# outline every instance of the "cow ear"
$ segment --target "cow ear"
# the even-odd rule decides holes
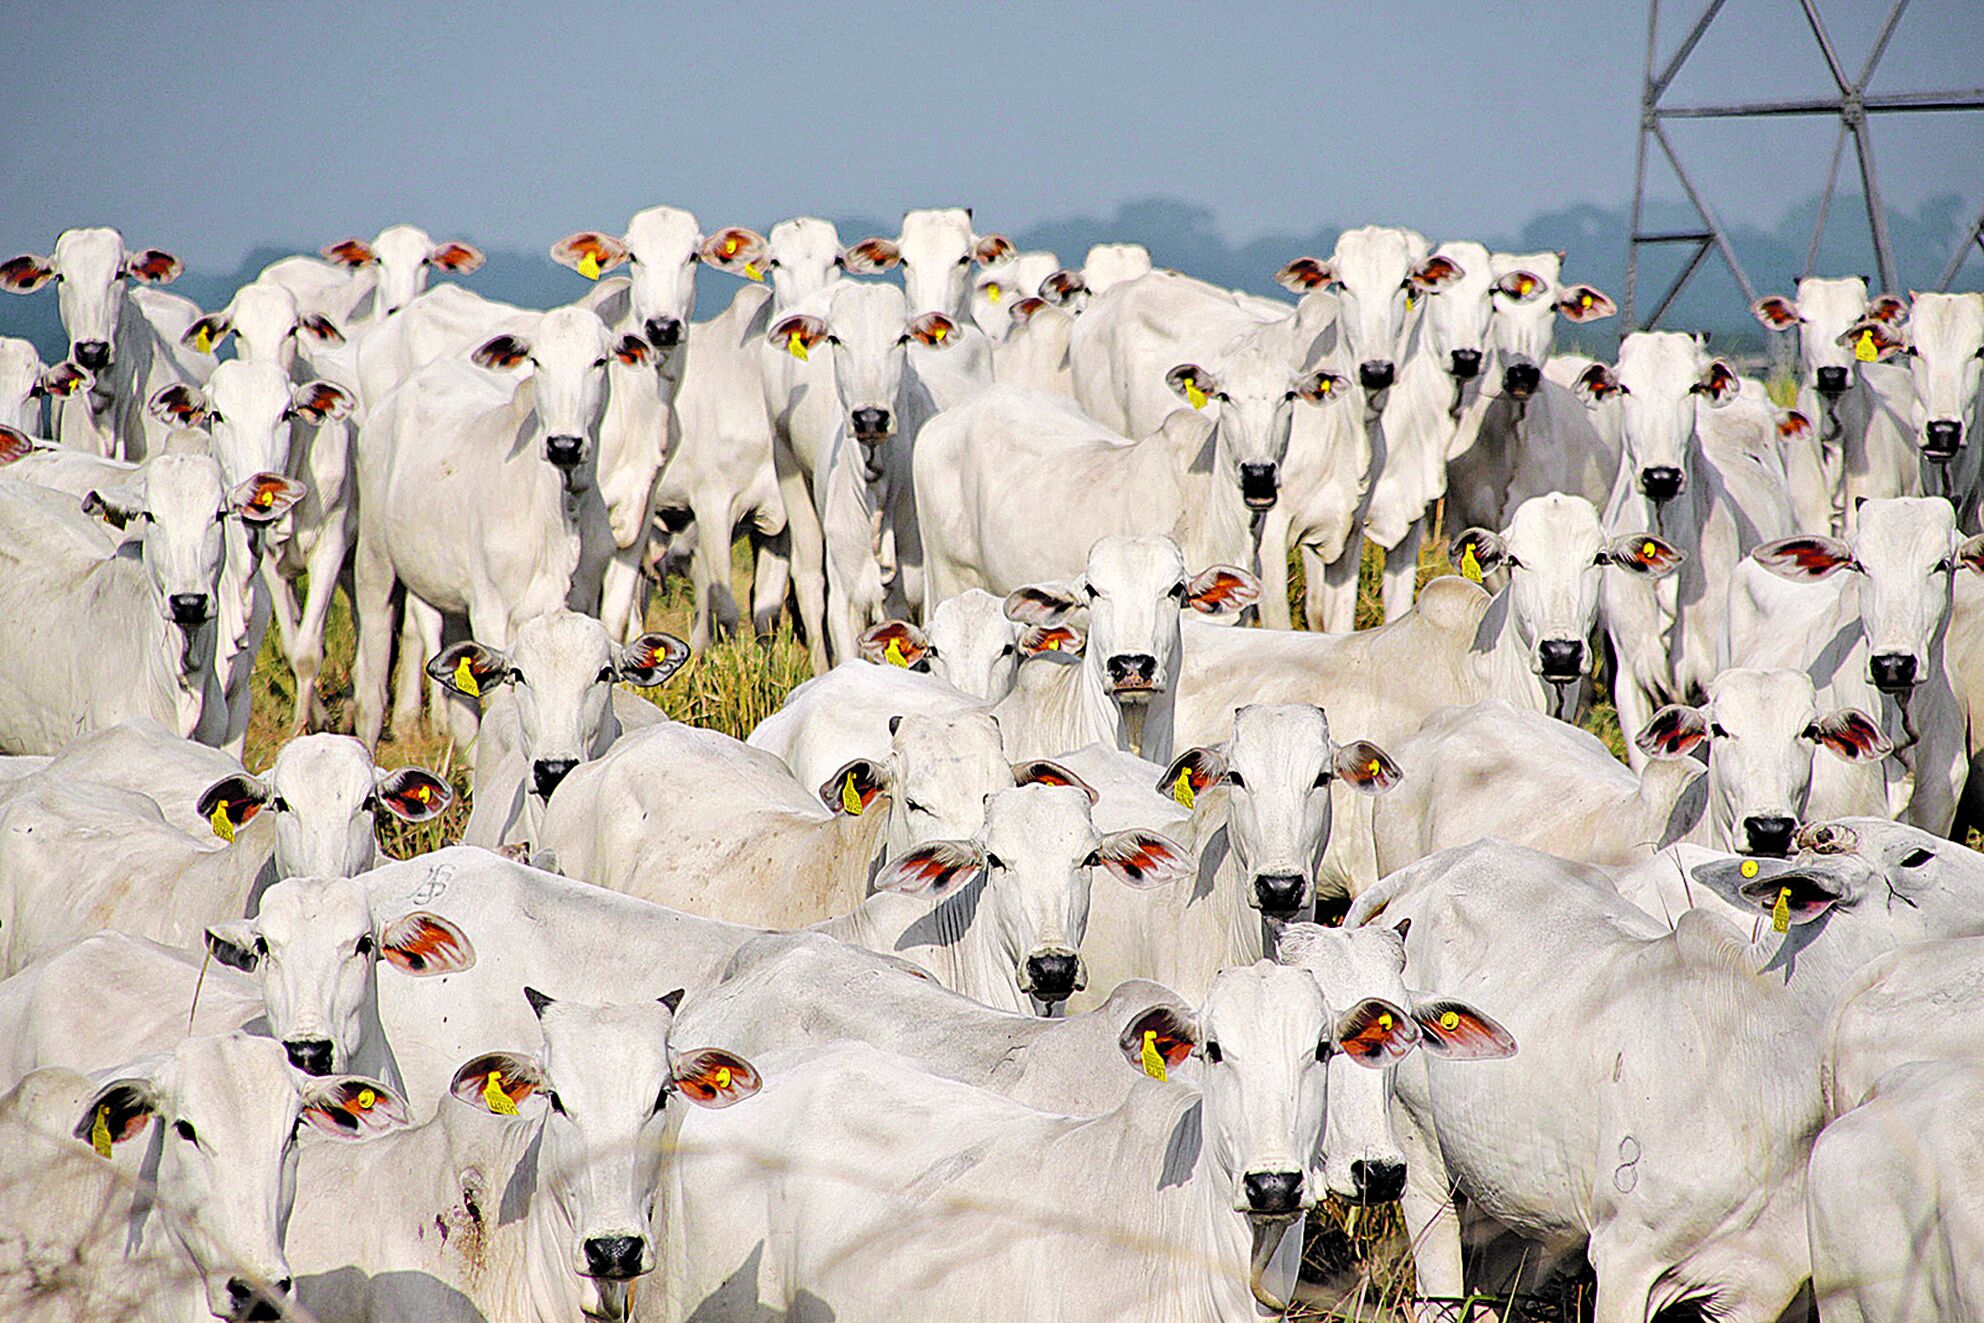
[[[1682,705],[1666,705],[1656,711],[1645,726],[1635,737],[1635,744],[1649,756],[1660,758],[1678,758],[1687,756],[1709,737],[1708,717],[1698,708]]]
[[[699,251],[701,261],[719,271],[753,280],[763,280],[762,266],[768,254],[768,241],[762,234],[748,227],[730,226],[714,233],[704,240]]]
[[[379,259],[370,244],[360,238],[350,238],[328,245],[320,250],[320,255],[328,261],[355,269],[375,264]]]
[[[451,921],[431,913],[415,911],[383,925],[379,933],[378,946],[381,957],[401,972],[415,976],[430,976],[462,972],[474,967],[477,955],[468,936]]]
[[[1724,359],[1718,358],[1711,361],[1703,370],[1699,379],[1689,387],[1690,393],[1704,396],[1712,408],[1722,408],[1731,403],[1740,395],[1740,381],[1733,367]]]
[[[1131,1065],[1160,1080],[1165,1079],[1168,1072],[1183,1065],[1200,1043],[1200,1033],[1194,1018],[1180,1007],[1156,1006],[1141,1012],[1125,1028],[1119,1036],[1119,1050]]]
[[[90,1143],[102,1157],[109,1157],[112,1146],[129,1140],[141,1133],[155,1112],[159,1101],[154,1082],[143,1078],[124,1078],[106,1084],[97,1090],[72,1132],[75,1137]]]
[[[1897,327],[1906,323],[1910,319],[1911,307],[1909,300],[1893,294],[1882,294],[1871,300],[1867,306],[1866,319]]]
[[[458,1101],[499,1115],[516,1115],[519,1104],[544,1085],[542,1069],[535,1058],[514,1052],[495,1052],[478,1056],[462,1066],[453,1077],[449,1091]]]
[[[1375,794],[1391,789],[1402,777],[1402,772],[1393,759],[1374,742],[1359,739],[1336,748],[1333,757],[1333,766],[1336,776],[1354,789],[1367,794]]]
[[[1641,575],[1656,578],[1664,577],[1678,567],[1685,559],[1684,552],[1652,534],[1628,534],[1611,539],[1601,557],[1601,562]]]
[[[1752,306],[1751,311],[1758,321],[1768,329],[1776,331],[1788,330],[1802,323],[1806,320],[1792,301],[1776,294],[1759,298]]]
[[[1811,437],[1814,430],[1810,419],[1801,411],[1793,409],[1774,410],[1776,434],[1782,443]]]
[[[250,919],[234,919],[211,925],[205,931],[205,947],[212,958],[221,964],[244,973],[253,973],[258,966],[260,955],[256,945],[260,937]]]
[[[1171,884],[1191,876],[1196,870],[1196,859],[1183,846],[1162,833],[1141,829],[1127,829],[1105,835],[1096,853],[1099,864],[1120,882],[1134,889],[1147,890]]]
[[[1312,403],[1323,403],[1343,397],[1349,384],[1348,377],[1324,369],[1317,369],[1298,378],[1290,391],[1291,397],[1298,397]]]
[[[1442,253],[1430,256],[1411,273],[1409,281],[1418,292],[1430,294],[1448,288],[1465,278],[1465,269],[1457,262]]]
[[[548,251],[552,260],[593,280],[627,262],[629,249],[622,239],[601,232],[588,230],[573,233],[554,243]]]
[[[879,275],[897,266],[900,261],[900,251],[895,241],[884,237],[869,237],[844,250],[843,257],[844,269],[851,275]]]
[[[95,379],[93,373],[70,360],[65,360],[47,369],[36,382],[36,390],[49,397],[66,398],[87,391],[93,387]]]
[[[1014,256],[1016,252],[1015,245],[1005,236],[997,233],[977,236],[973,248],[973,258],[980,267],[995,265]]]
[[[1027,296],[1019,299],[1012,304],[1008,313],[1009,319],[1015,327],[1024,327],[1030,325],[1036,315],[1050,306],[1047,300],[1038,296]]]
[[[1449,554],[1451,562],[1462,576],[1475,583],[1482,583],[1485,576],[1503,567],[1510,557],[1505,540],[1498,534],[1475,526],[1464,531],[1451,544]]]
[[[323,380],[313,380],[296,387],[292,394],[291,415],[310,423],[319,424],[329,420],[348,417],[354,405],[353,398],[344,388]]]
[[[1864,712],[1854,708],[1843,708],[1823,716],[1807,728],[1804,735],[1825,747],[1836,756],[1849,763],[1876,762],[1893,751],[1893,743],[1876,722]]]
[[[184,267],[178,258],[158,248],[149,248],[126,256],[123,271],[126,276],[145,284],[160,285],[170,284],[179,277]]]
[[[17,462],[32,453],[35,448],[33,441],[27,434],[11,426],[0,425],[0,467]]]
[[[405,822],[416,823],[428,821],[445,811],[453,799],[453,791],[446,781],[424,768],[414,766],[397,769],[381,776],[376,783],[376,794],[381,805],[394,816]]]
[[[1254,574],[1238,567],[1226,565],[1214,565],[1200,572],[1188,582],[1186,599],[1192,609],[1203,615],[1217,617],[1233,615],[1259,599],[1261,582]]]
[[[866,758],[856,758],[843,765],[819,789],[820,798],[835,815],[862,816],[888,788],[888,773],[886,765]]]
[[[515,368],[525,362],[531,354],[531,345],[519,336],[505,333],[492,337],[474,350],[470,357],[476,365],[493,370],[506,370]]]
[[[635,367],[650,363],[656,352],[647,341],[631,333],[620,335],[612,350],[614,359],[624,366]]]
[[[1870,317],[1856,323],[1838,336],[1835,342],[1838,346],[1851,349],[1856,360],[1862,363],[1888,361],[1908,351],[1908,342],[1898,328],[1901,323],[1881,320]]]
[[[1556,305],[1558,313],[1568,321],[1582,324],[1616,315],[1617,307],[1613,300],[1594,287],[1587,284],[1576,284],[1562,290]]]
[[[1282,266],[1274,275],[1275,282],[1285,289],[1298,294],[1305,294],[1337,285],[1338,279],[1331,263],[1303,255]]]
[[[1495,1021],[1464,1002],[1447,998],[1415,999],[1414,1018],[1421,1031],[1421,1044],[1424,1050],[1443,1059],[1462,1061],[1503,1059],[1515,1055],[1518,1047],[1512,1035]]]
[[[1195,410],[1204,408],[1208,400],[1220,394],[1220,386],[1217,377],[1195,363],[1184,363],[1173,367],[1166,375],[1165,380],[1168,387]]]
[[[161,388],[152,395],[147,404],[147,412],[156,420],[169,426],[198,427],[210,419],[210,404],[200,388],[189,383],[174,383]]]
[[[492,687],[511,681],[512,676],[507,654],[469,640],[448,647],[428,662],[425,669],[429,677],[464,696],[479,699]]]
[[[236,833],[266,805],[272,796],[272,792],[265,781],[244,772],[230,775],[221,779],[202,792],[195,805],[197,813],[210,824],[215,835],[231,843]]]
[[[1367,998],[1343,1013],[1338,1019],[1332,1035],[1335,1045],[1359,1064],[1375,1069],[1391,1065],[1404,1057],[1421,1041],[1422,1035],[1417,1020],[1395,1004],[1380,998]]]
[[[930,641],[921,629],[907,622],[891,620],[865,630],[858,640],[859,656],[872,663],[890,665],[905,669],[915,669],[925,662],[932,652]]]
[[[966,885],[981,872],[985,865],[985,857],[980,847],[972,841],[937,841],[923,844],[899,856],[882,870],[874,882],[875,890],[927,895],[934,900],[946,897]]]
[[[260,472],[251,476],[235,486],[229,494],[230,512],[247,523],[265,525],[277,520],[308,494],[308,486],[302,482],[274,472]]]
[[[1099,801],[1099,793],[1074,771],[1051,759],[1034,759],[1013,763],[1012,768],[1014,786],[1041,785],[1072,787],[1084,791],[1092,807]]]
[[[618,678],[641,687],[653,687],[665,683],[687,660],[690,654],[689,646],[677,637],[663,632],[649,632],[641,635],[619,651],[615,660],[615,671]]]
[[[686,995],[686,988],[679,987],[657,998],[657,1001],[668,1009],[671,1015],[678,1014],[682,1003]]]
[[[179,343],[199,353],[211,355],[234,329],[230,319],[223,311],[206,314],[195,320],[180,337]]]
[[[322,343],[330,345],[338,345],[346,342],[346,338],[338,326],[328,317],[319,313],[311,313],[299,317],[297,325],[299,330]]]
[[[1841,884],[1828,875],[1790,860],[1751,857],[1715,859],[1690,870],[1694,880],[1731,902],[1776,918],[1781,905],[1787,926],[1815,921],[1846,896]]]
[[[1966,538],[1958,547],[1956,557],[1959,563],[1973,572],[1984,573],[1984,533]]]
[[[309,1080],[298,1085],[303,1102],[302,1118],[322,1133],[341,1140],[361,1140],[411,1127],[412,1119],[405,1100],[385,1084],[366,1077],[345,1075]]]
[[[32,293],[56,277],[52,259],[31,255],[21,255],[0,263],[0,288],[15,294]]]
[[[827,323],[819,317],[806,314],[795,314],[784,318],[773,326],[767,336],[767,342],[774,348],[781,350],[802,361],[808,360],[810,353],[830,337]]]
[[[1063,618],[1085,604],[1077,595],[1079,581],[1029,585],[1016,589],[1005,598],[1004,613],[1008,619],[1017,623],[1050,626],[1060,624]]]
[[[1078,270],[1062,268],[1051,273],[1041,281],[1036,294],[1049,305],[1062,308],[1069,307],[1082,295],[1089,291],[1083,276]],[[1015,316],[1019,310],[1015,308]]]
[[[1525,270],[1513,270],[1506,273],[1496,281],[1493,291],[1517,302],[1526,302],[1535,297],[1546,288],[1547,282],[1532,272]]]
[[[1220,783],[1228,772],[1228,760],[1218,749],[1200,746],[1185,750],[1174,759],[1160,778],[1155,788],[1159,794],[1167,796],[1189,811],[1195,809],[1198,797]]]
[[[486,260],[484,253],[475,246],[459,241],[451,241],[435,245],[425,259],[430,266],[459,275],[467,275],[481,268]]]
[[[1593,362],[1573,382],[1573,392],[1590,408],[1596,408],[1609,400],[1630,393],[1609,365]]]
[[[121,528],[145,511],[145,495],[144,472],[139,468],[117,482],[90,490],[79,505],[83,513],[103,519]]]
[[[1815,582],[1829,577],[1841,570],[1858,568],[1850,547],[1839,539],[1817,534],[1802,534],[1767,543],[1754,549],[1750,555],[1756,563],[1778,576],[1794,582]]]
[[[756,1069],[744,1058],[718,1048],[703,1048],[677,1056],[672,1067],[672,1078],[675,1089],[684,1097],[699,1106],[714,1109],[724,1108],[750,1097],[760,1089],[762,1081]]]
[[[930,348],[944,348],[955,342],[959,331],[958,323],[941,312],[926,312],[910,321],[906,333],[909,339]]]
[[[1023,659],[1047,653],[1056,653],[1074,657],[1080,656],[1085,648],[1085,634],[1072,626],[1064,623],[1051,626],[1032,625],[1022,632],[1016,642],[1017,650]]]

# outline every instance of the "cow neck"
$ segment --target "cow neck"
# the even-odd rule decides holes
[[[826,847],[816,866],[816,875],[827,880],[828,914],[838,915],[852,912],[870,893],[870,880],[884,851],[888,823],[897,810],[893,796],[887,805],[873,803],[861,814],[835,813],[827,824]]]
[[[1479,626],[1470,653],[1480,690],[1475,698],[1503,698],[1520,707],[1539,712],[1554,712],[1557,704],[1554,688],[1540,679],[1531,667],[1526,649],[1516,629],[1509,588],[1505,585],[1490,601]]]
[[[1014,756],[1050,756],[1098,742],[1161,764],[1171,757],[1175,711],[1175,688],[1152,696],[1138,720],[1134,722],[1105,690],[1100,658],[1086,652],[1078,664],[1033,663],[1055,667],[1051,672],[1028,672],[1024,665],[1013,690],[993,710],[1004,729],[1009,719],[1023,749],[1008,748]],[[1042,741],[1043,729],[1052,736]]]
[[[156,709],[170,708],[170,723],[179,737],[190,739],[200,724],[208,697],[208,682],[214,673],[218,623],[211,620],[190,633],[162,617],[141,564],[115,555],[98,566],[98,574],[118,577],[135,586],[136,605],[126,604],[126,614],[136,614],[143,622],[143,683]],[[115,580],[107,579],[101,585],[107,589]]]
[[[501,1118],[456,1104],[444,1097],[435,1118],[415,1134],[426,1135],[428,1126],[437,1129],[447,1150],[438,1155],[449,1167],[446,1178],[455,1198],[467,1201],[463,1177],[474,1171],[476,1220],[485,1239],[478,1255],[457,1274],[476,1305],[491,1317],[563,1322],[580,1318],[583,1284],[569,1264],[574,1227],[541,1170],[542,1106],[537,1117]],[[513,1200],[524,1204],[521,1217],[513,1213]]]
[[[1223,419],[1208,436],[1205,449],[1210,451],[1210,477],[1200,478],[1194,471],[1198,457],[1188,457],[1180,476],[1180,486],[1188,493],[1195,482],[1202,486],[1195,528],[1188,525],[1178,528],[1189,565],[1236,564],[1255,572],[1258,568],[1258,550],[1265,513],[1258,516],[1247,507],[1241,493],[1239,471],[1228,447],[1222,444]],[[1188,499],[1183,505],[1188,512],[1195,504]]]
[[[534,465],[525,471],[530,484],[553,501],[558,512],[559,527],[543,529],[548,551],[556,548],[564,553],[563,575],[569,586],[582,562],[582,530],[587,502],[602,502],[597,486],[597,424],[593,428],[594,467],[591,484],[576,494],[567,488],[563,476],[536,452],[537,422],[533,383],[528,379],[520,384],[511,398],[502,408],[507,424],[503,430],[512,437],[511,452],[505,459],[505,465]]]
[[[1634,803],[1642,818],[1636,839],[1650,842],[1658,849],[1685,839],[1705,846],[1712,844],[1712,814],[1706,793],[1708,775],[1703,765],[1690,758],[1669,759],[1649,758],[1640,772],[1638,789]]]

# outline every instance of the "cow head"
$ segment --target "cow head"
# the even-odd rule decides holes
[[[1135,243],[1099,243],[1091,246],[1087,252],[1080,273],[1083,286],[1091,297],[1098,296],[1114,286],[1151,273],[1153,266],[1149,251],[1144,245]]]
[[[566,491],[575,493],[590,489],[596,482],[597,432],[606,397],[608,363],[616,358],[629,366],[649,362],[653,352],[640,337],[613,335],[594,312],[579,306],[563,306],[543,315],[530,338],[517,334],[498,334],[474,351],[471,358],[477,365],[494,370],[529,369],[528,385],[537,429],[530,442],[559,474]]]
[[[260,471],[285,472],[290,466],[293,422],[318,423],[346,416],[354,403],[348,391],[323,380],[294,385],[284,369],[269,361],[237,359],[218,364],[205,387],[179,382],[161,388],[148,403],[150,413],[168,426],[205,428],[213,437],[213,451],[230,483]]]
[[[460,241],[435,242],[425,231],[411,225],[399,224],[383,229],[373,241],[351,238],[326,246],[321,253],[325,259],[354,270],[370,271],[375,281],[374,317],[383,317],[399,310],[424,291],[432,270],[464,275],[477,271],[486,261],[483,252],[472,245]]]
[[[326,346],[342,344],[346,339],[336,324],[322,314],[306,314],[300,311],[291,290],[274,282],[257,281],[241,288],[223,311],[207,314],[196,320],[181,336],[181,343],[201,353],[214,354],[230,335],[235,337],[238,360],[273,364],[286,373],[293,371],[300,342]]]
[[[930,670],[964,693],[994,703],[1011,691],[1017,671],[1019,630],[1005,615],[1003,601],[981,589],[970,589],[935,605],[925,630],[931,646]]]
[[[1623,463],[1634,476],[1639,492],[1657,507],[1677,498],[1687,490],[1698,407],[1723,408],[1739,398],[1742,383],[1727,360],[1709,357],[1703,340],[1678,332],[1643,332],[1630,333],[1620,345],[1616,370],[1596,362],[1579,377],[1574,389],[1590,408],[1617,400],[1622,411]]]
[[[839,280],[847,262],[836,227],[829,221],[812,217],[785,219],[771,228],[763,268],[772,285],[774,315],[780,315]]]
[[[899,237],[866,239],[849,250],[848,270],[857,274],[874,274],[900,266],[911,317],[938,312],[960,324],[966,315],[972,265],[989,266],[1007,260],[1014,247],[1002,234],[977,235],[970,210],[962,208],[911,210],[904,215]]]
[[[986,797],[1016,784],[1014,772],[1006,757],[997,722],[986,712],[954,718],[908,714],[890,718],[891,749],[884,764],[860,757],[843,766],[818,789],[823,801],[834,814],[858,816],[873,809],[876,795],[888,794],[887,850],[891,857],[930,841],[970,838],[981,828]]]
[[[1349,394],[1347,379],[1324,368],[1291,375],[1284,359],[1250,340],[1212,360],[1208,367],[1189,362],[1172,367],[1165,381],[1183,403],[1209,416],[1214,434],[1214,481],[1235,484],[1246,507],[1258,514],[1276,504],[1296,408],[1334,406]],[[1184,439],[1196,459],[1197,438],[1188,434]]]
[[[1984,368],[1984,293],[1913,293],[1907,314],[1907,344],[1904,349],[1914,388],[1911,418],[1922,457],[1931,464],[1947,464],[1970,440],[1969,427],[1976,414]]]
[[[1760,298],[1751,311],[1768,330],[1798,332],[1801,363],[1801,386],[1831,402],[1850,391],[1859,379],[1858,363],[1878,360],[1878,351],[1870,351],[1877,335],[1869,333],[1867,346],[1855,351],[1861,337],[1848,333],[1870,318],[1897,330],[1907,315],[1907,304],[1887,297],[1870,305],[1865,278],[1807,278],[1798,281],[1796,300],[1774,295]]]
[[[1428,287],[1418,327],[1419,352],[1426,353],[1457,381],[1471,381],[1481,374],[1487,349],[1487,334],[1494,310],[1495,280],[1488,251],[1483,245],[1465,241],[1442,243],[1424,263]]]
[[[114,362],[118,327],[122,317],[127,279],[149,284],[168,284],[182,272],[180,260],[159,249],[128,251],[120,232],[107,227],[65,230],[57,239],[53,256],[21,255],[0,264],[0,288],[15,293],[30,293],[52,280],[59,280],[58,308],[70,345],[69,358],[101,379],[106,377]]]
[[[95,375],[68,360],[46,368],[32,344],[24,339],[0,337],[0,426],[26,434],[40,432],[41,398],[59,399],[91,390]]]
[[[1277,277],[1284,286],[1304,293],[1333,288],[1340,302],[1338,322],[1343,331],[1345,360],[1357,365],[1358,384],[1374,395],[1393,384],[1408,325],[1408,303],[1457,282],[1463,273],[1452,259],[1429,259],[1427,240],[1413,231],[1368,225],[1340,234],[1332,256],[1326,263],[1303,257],[1283,268]]]
[[[1492,388],[1513,399],[1526,400],[1540,390],[1543,366],[1552,351],[1557,316],[1578,324],[1614,315],[1617,306],[1601,292],[1591,286],[1561,283],[1562,254],[1555,251],[1524,254],[1494,253],[1489,258],[1494,284],[1489,344],[1494,359],[1490,372],[1500,372],[1499,382]]]
[[[818,302],[825,315],[794,313],[775,322],[766,340],[774,350],[809,363],[816,352],[830,353],[835,386],[846,429],[863,448],[870,482],[881,477],[879,449],[893,437],[901,424],[901,391],[909,344],[915,342],[935,350],[955,345],[959,324],[941,313],[908,318],[903,293],[893,286],[840,281]]]

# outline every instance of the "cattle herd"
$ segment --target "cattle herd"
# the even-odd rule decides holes
[[[1296,1311],[1311,1210],[1398,1203],[1417,1285],[1392,1307],[1423,1321],[1516,1316],[1547,1272],[1586,1279],[1596,1320],[1984,1317],[1984,858],[1961,845],[1984,686],[1982,294],[1874,294],[1863,279],[1807,279],[1754,312],[1798,344],[1795,409],[1689,333],[1633,331],[1610,363],[1552,350],[1556,326],[1614,314],[1561,260],[1365,226],[1276,273],[1293,303],[1222,289],[1106,244],[1073,268],[937,209],[851,245],[822,219],[714,230],[660,206],[551,247],[584,296],[548,311],[489,301],[462,284],[484,255],[405,225],[274,263],[214,312],[164,291],[180,262],[92,228],[0,265],[12,294],[54,285],[70,352],[51,367],[23,340],[0,340],[0,1083],[0,1308],[11,1319],[622,1320],[1234,1320]],[[816,673],[744,740],[670,719],[643,696],[724,632],[771,629],[789,608]],[[463,840],[402,861],[380,853],[379,825],[436,819],[457,792],[430,770],[374,765],[385,723],[446,730],[474,772]],[[242,763],[269,622],[297,694],[291,739],[255,774]],[[353,605],[352,736],[325,732],[326,621],[340,586]],[[646,628],[653,582],[686,564],[695,604],[687,642]],[[1354,629],[1364,544],[1382,552],[1382,626]],[[692,320],[700,267],[740,279],[727,309]],[[1618,712],[1625,759],[1587,731],[1597,676]],[[755,551],[748,607],[731,587],[738,531]],[[1457,573],[1418,584],[1422,548],[1444,543]]]

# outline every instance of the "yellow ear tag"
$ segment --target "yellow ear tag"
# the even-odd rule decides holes
[[[842,805],[846,812],[854,816],[860,816],[864,810],[864,800],[857,788],[855,772],[850,771],[845,778],[841,794]]]
[[[108,1159],[112,1152],[112,1138],[108,1123],[110,1108],[106,1103],[98,1107],[91,1129],[91,1143],[96,1154]]]
[[[1389,1032],[1393,1026],[1393,1018],[1389,1012],[1385,1012],[1380,1014],[1377,1020],[1378,1026],[1383,1030]]]
[[[1585,294],[1580,296],[1580,307],[1584,309],[1589,309],[1593,304],[1593,300],[1590,294]]]
[[[601,267],[595,254],[589,251],[581,257],[576,267],[577,271],[589,280],[596,280],[600,278],[601,272]]]
[[[746,262],[741,270],[747,279],[754,281],[762,281],[764,277],[762,271],[755,263]]]
[[[213,337],[207,325],[203,323],[196,329],[193,346],[197,352],[205,354],[213,351]]]
[[[483,1091],[483,1099],[491,1112],[501,1115],[513,1116],[520,1115],[517,1106],[502,1088],[502,1077],[499,1071],[491,1071],[487,1077]]]
[[[1856,360],[1863,362],[1873,362],[1878,360],[1879,354],[1873,332],[1869,329],[1862,331],[1855,343],[1854,351]]]
[[[795,330],[788,336],[787,351],[795,358],[801,361],[808,361],[808,352],[804,341],[799,331]]]
[[[216,805],[209,818],[214,834],[225,842],[233,844],[236,832],[235,825],[228,813],[230,801],[222,799]]]
[[[985,286],[987,296],[991,302],[997,304],[1002,300],[1002,289],[995,281]]]
[[[716,1089],[721,1090],[729,1088],[732,1081],[732,1071],[726,1066],[720,1066],[714,1074],[714,1085]]]
[[[1208,395],[1191,379],[1187,379],[1184,383],[1186,397],[1190,406],[1196,410],[1203,409],[1208,401]]]
[[[375,1091],[369,1088],[362,1088],[358,1094],[355,1101],[357,1108],[362,1111],[369,1111],[376,1105],[378,1097]]]
[[[1479,584],[1483,582],[1483,572],[1477,557],[1474,544],[1470,542],[1463,549],[1460,568],[1463,576],[1473,582]]]
[[[1460,1024],[1460,1017],[1458,1013],[1452,1010],[1447,1010],[1440,1015],[1439,1020],[1440,1027],[1444,1030],[1450,1032],[1457,1030]]]
[[[1780,934],[1786,933],[1790,924],[1789,887],[1782,887],[1772,912],[1772,923],[1773,931]]]
[[[1405,304],[1405,308],[1409,312],[1414,308],[1416,299],[1414,294],[1408,292]]]
[[[1141,1065],[1147,1076],[1160,1082],[1168,1082],[1168,1074],[1165,1057],[1157,1048],[1155,1030],[1144,1030],[1141,1054]]]
[[[932,342],[940,343],[945,339],[948,333],[948,328],[940,324],[932,328],[931,333]]]
[[[1745,879],[1755,878],[1759,871],[1759,866],[1754,859],[1746,859],[1739,865],[1739,871]]]
[[[901,668],[908,669],[909,663],[901,648],[899,639],[891,638],[888,643],[885,652],[885,659],[888,664]]]
[[[455,686],[462,692],[471,697],[479,698],[482,694],[469,657],[463,656],[458,663],[453,676]]]
[[[1195,807],[1196,795],[1189,767],[1182,767],[1172,786],[1172,796],[1175,802],[1189,810]]]
[[[734,236],[725,238],[722,250],[724,258],[734,257],[741,245],[740,240]]]
[[[1657,544],[1651,541],[1646,541],[1642,547],[1642,555],[1644,559],[1651,560],[1655,558],[1658,550]]]
[[[1374,776],[1380,773],[1382,764],[1379,759],[1374,758],[1367,764],[1367,771]]]
[[[1042,650],[1055,651],[1059,651],[1061,641],[1059,635],[1051,635],[1047,637],[1042,646]]]

